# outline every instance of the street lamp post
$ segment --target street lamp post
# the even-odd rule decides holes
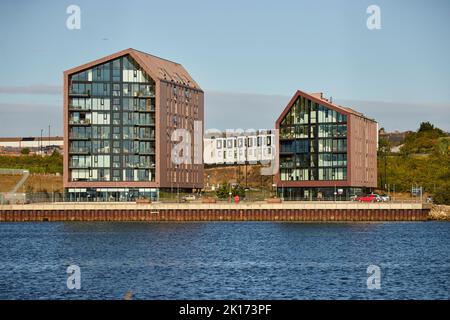
[[[40,153],[42,156],[43,150],[43,129],[41,129],[40,140]]]
[[[387,161],[386,150],[384,153],[384,182],[385,188],[383,189],[386,189],[387,183]]]
[[[49,123],[48,128],[48,147],[50,147],[50,138],[51,126]]]

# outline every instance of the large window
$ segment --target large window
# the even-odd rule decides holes
[[[317,180],[346,180],[347,152],[347,116],[321,104],[315,103],[308,99],[300,96],[293,104],[289,111],[280,123],[280,164],[281,180],[286,181]]]
[[[81,166],[81,169],[74,168],[71,176],[74,181],[123,181],[152,181],[156,178],[154,173],[155,145],[154,140],[155,134],[155,83],[129,55],[96,66],[73,75],[69,79],[70,90],[69,95],[69,130],[70,146],[69,163],[74,166]],[[138,157],[130,163],[136,164],[141,171],[123,172],[131,164],[125,160],[125,155]],[[83,171],[87,165],[90,169]]]

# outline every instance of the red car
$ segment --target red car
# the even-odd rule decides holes
[[[377,202],[381,201],[381,197],[375,194],[369,194],[371,195],[360,196],[356,198],[357,201],[362,202]]]

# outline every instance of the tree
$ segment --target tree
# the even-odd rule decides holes
[[[21,154],[24,155],[29,155],[30,151],[30,149],[26,147],[25,149],[24,147],[21,151]]]
[[[231,193],[232,198],[233,197],[237,195],[241,198],[245,198],[245,190],[242,186],[238,185],[233,186],[230,190],[230,185],[226,182],[222,182],[222,183],[218,189],[217,188],[216,194],[219,199],[226,199],[230,197],[230,191]]]
[[[450,183],[447,182],[447,183],[440,185],[436,190],[433,195],[433,202],[437,204],[439,204],[450,205]]]
[[[225,199],[229,197],[229,190],[228,183],[226,182],[222,182],[222,183],[219,187],[216,192],[217,197],[220,199]]]
[[[379,137],[378,150],[378,155],[384,155],[391,152],[391,148],[392,146],[389,140],[383,137]]]
[[[384,190],[386,185],[387,187],[387,157],[388,155],[391,151],[391,144],[389,140],[384,137],[379,136],[379,142],[377,154],[378,154],[378,159],[383,161],[383,174],[382,179],[378,180],[380,181],[380,187]]]
[[[241,198],[244,198],[245,196],[245,190],[242,186],[238,185],[237,185],[232,188],[232,193],[233,197],[237,195]]]
[[[433,131],[435,129],[434,125],[427,121],[428,122],[421,122],[420,126],[418,130],[418,132],[419,132]]]

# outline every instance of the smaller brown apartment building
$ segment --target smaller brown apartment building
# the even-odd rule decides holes
[[[203,187],[203,165],[194,163],[176,165],[171,158],[172,149],[175,143],[171,141],[172,132],[176,129],[186,129],[191,135],[192,150],[194,150],[194,130],[202,137],[204,113],[204,95],[202,90],[182,65],[174,62],[132,49],[127,49],[71,69],[64,72],[64,187],[71,200],[115,200],[119,201],[132,200],[142,196],[158,199],[160,191],[190,191]],[[199,145],[196,149],[202,151],[202,140]],[[195,121],[201,121],[200,126],[194,124]]]
[[[325,98],[322,93],[309,94],[298,90],[274,124],[279,131],[280,138],[279,151],[279,160],[280,168],[275,177],[278,193],[282,197],[287,200],[318,199],[347,199],[352,195],[370,191],[377,186],[377,164],[378,124],[373,120],[350,108],[338,105]]]

